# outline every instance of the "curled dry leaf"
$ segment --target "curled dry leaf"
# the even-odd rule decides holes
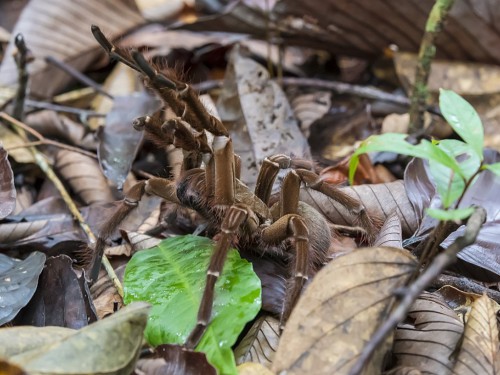
[[[12,169],[9,162],[7,153],[0,143],[0,219],[4,218],[11,214],[15,208],[16,202],[16,192],[14,184],[14,178]]]
[[[386,219],[374,243],[373,247],[381,247],[383,246],[388,247],[403,248],[402,243],[402,234],[401,223],[398,215],[393,211]]]
[[[85,69],[95,58],[100,51],[97,44],[90,31],[90,24],[102,25],[105,29],[106,34],[113,38],[140,24],[143,20],[138,11],[130,6],[131,2],[123,0],[118,2],[114,0],[94,0],[78,2],[68,2],[64,0],[36,0],[30,2],[24,9],[12,33],[12,37],[5,53],[5,58],[0,66],[0,84],[9,86],[15,84],[17,77],[17,69],[12,55],[15,50],[13,39],[19,33],[23,34],[27,46],[33,53],[35,60],[29,67],[31,82],[30,88],[35,96],[44,97],[49,97],[66,85],[72,79],[67,74],[46,63],[43,57],[52,56],[64,61],[80,70]],[[36,28],[32,21],[36,19]]]
[[[100,169],[98,164],[94,159],[76,152],[65,150],[60,150],[57,154],[55,164],[56,169],[69,184],[77,195],[87,204],[91,204],[97,202],[105,202],[114,201],[114,197],[108,184]]]
[[[0,126],[0,138],[5,148],[8,149],[13,148],[13,150],[9,151],[9,156],[10,156],[19,163],[36,163],[32,154],[27,148],[23,147],[25,143],[21,137],[17,134],[9,129],[5,126]]]
[[[287,98],[277,83],[269,80],[269,74],[265,68],[254,61],[241,55],[240,48],[235,48],[232,52],[223,89],[218,104],[218,110],[223,121],[232,121],[237,123],[238,127],[231,134],[233,140],[235,153],[241,156],[242,164],[242,180],[251,187],[255,184],[260,163],[269,155],[283,153],[290,153],[291,149],[297,157],[310,157],[310,151],[306,140],[300,131]]]
[[[332,261],[317,274],[302,296],[294,310],[284,330],[272,368],[274,372],[279,373],[283,371],[289,374],[347,374],[365,345],[377,328],[387,317],[388,310],[394,301],[394,290],[404,285],[416,266],[416,260],[407,252],[401,249],[380,247],[359,249]],[[380,373],[383,356],[388,348],[387,342],[380,348],[366,368],[367,373]]]
[[[446,303],[441,296],[428,293],[424,293],[413,304],[404,322],[400,323],[394,337],[394,343],[393,354],[396,366],[409,367],[414,367],[425,373],[445,375],[450,373],[453,365],[453,355],[463,332],[463,324],[457,315]]]
[[[396,212],[401,223],[403,236],[409,236],[413,234],[418,226],[419,220],[406,193],[403,181],[396,181],[391,183],[368,185],[364,185],[342,188],[343,192],[361,201],[371,215],[375,215],[386,221],[388,217],[392,212]],[[309,189],[302,189],[300,195],[300,199],[314,207],[330,221],[335,224],[342,225],[356,225],[356,218],[346,210],[344,206],[337,202],[321,194]]]
[[[270,367],[279,343],[279,320],[269,315],[265,315],[256,320],[248,332],[235,349],[235,358],[237,364],[242,364],[246,362],[251,362],[258,363],[266,367]]]
[[[42,272],[45,261],[45,254],[38,252],[33,252],[29,257],[22,261],[0,254],[0,326],[12,320],[25,305],[29,302],[36,290],[40,273]]]
[[[123,305],[123,301],[116,288],[104,269],[101,269],[99,273],[98,280],[92,285],[90,289],[93,301],[98,318],[102,319],[112,314]],[[115,273],[122,282],[125,269],[125,264],[115,269]]]
[[[498,374],[500,370],[499,335],[496,315],[499,309],[499,305],[485,295],[473,302],[472,311],[466,324],[463,342],[454,368],[453,369],[453,374],[460,375],[467,375]]]
[[[306,94],[302,94],[295,97],[291,100],[291,105],[295,115],[300,124],[300,128],[307,138],[309,135],[311,125],[317,120],[323,117],[329,110],[331,106],[331,92],[327,91],[317,91],[317,92]]]
[[[138,302],[124,308],[106,319],[97,322],[79,330],[58,341],[8,358],[13,363],[21,365],[27,372],[39,374],[97,374],[110,375],[131,373],[133,369],[142,345],[143,335],[149,312],[149,304]],[[9,330],[12,335],[16,334],[16,327]],[[38,328],[33,327],[33,335]]]

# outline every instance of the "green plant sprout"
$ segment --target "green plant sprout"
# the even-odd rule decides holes
[[[413,145],[406,141],[407,134],[390,133],[371,136],[365,140],[352,156],[349,167],[349,178],[351,185],[359,162],[359,155],[370,152],[381,151],[392,152],[428,160],[430,173],[435,183],[442,202],[442,209],[427,209],[426,213],[430,216],[439,220],[464,220],[472,214],[474,208],[458,208],[462,198],[467,190],[475,181],[479,173],[487,169],[500,176],[500,163],[485,164],[483,157],[484,132],[483,125],[479,116],[471,104],[453,91],[441,89],[439,99],[440,110],[446,120],[463,141],[447,139],[439,141],[422,140],[419,144]]]

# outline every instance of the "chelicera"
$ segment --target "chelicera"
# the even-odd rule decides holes
[[[360,223],[370,237],[376,233],[377,225],[359,202],[344,193],[336,187],[321,180],[308,161],[293,159],[283,154],[271,156],[264,160],[259,173],[255,190],[251,191],[240,179],[241,162],[238,156],[234,154],[230,137],[222,123],[205,109],[198,96],[190,86],[176,79],[158,72],[137,52],[127,53],[115,47],[108,41],[97,27],[93,26],[92,30],[97,40],[111,56],[141,73],[147,83],[164,102],[172,116],[166,119],[158,115],[142,117],[134,122],[134,128],[142,130],[160,146],[174,145],[184,151],[183,171],[178,179],[151,178],[138,183],[130,189],[114,214],[106,223],[96,246],[96,256],[102,256],[105,238],[126,216],[138,203],[144,193],[152,194],[195,210],[206,219],[218,234],[215,249],[210,261],[206,277],[206,283],[198,313],[197,323],[185,343],[186,348],[193,348],[197,345],[210,321],[214,296],[214,286],[223,268],[228,250],[237,239],[239,250],[252,249],[264,253],[272,252],[289,255],[291,271],[281,315],[282,325],[286,322],[310,274],[326,261],[327,252],[331,241],[328,223],[320,213],[299,199],[301,184],[318,191],[339,202],[359,217]],[[279,171],[284,169],[289,170],[283,180],[278,201],[271,205],[272,189]],[[213,135],[213,141],[209,142],[208,132]]]

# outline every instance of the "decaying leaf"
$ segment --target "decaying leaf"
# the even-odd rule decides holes
[[[31,152],[27,148],[23,147],[25,143],[21,137],[17,134],[9,129],[5,126],[0,126],[0,138],[2,141],[3,145],[6,149],[13,148],[13,150],[9,151],[9,155],[15,160],[20,163],[34,163],[35,161],[33,156]]]
[[[45,374],[104,374],[108,375],[123,374],[129,374],[133,369],[142,345],[144,328],[145,328],[150,307],[145,303],[139,302],[126,307],[109,317],[79,330],[61,340],[9,357],[9,361],[21,365],[28,373]],[[11,334],[15,336],[17,327],[9,328]],[[41,329],[33,327],[33,335]]]
[[[88,289],[82,275],[79,278],[73,269],[73,261],[67,255],[61,255],[56,257],[51,257],[47,259],[44,270],[40,276],[39,285],[40,286],[30,302],[23,311],[23,315],[21,319],[20,324],[36,326],[58,326],[77,329],[84,327],[96,320],[96,315],[90,298]]]
[[[22,261],[0,254],[0,326],[12,320],[25,305],[29,302],[36,290],[39,276],[42,271],[45,261],[45,255],[40,252],[33,252],[29,257]]]
[[[4,148],[0,144],[0,220],[6,217],[15,210],[16,198],[16,190],[14,184],[14,176],[9,162],[7,153]]]
[[[474,302],[469,318],[466,324],[463,342],[454,368],[452,373],[458,375],[467,375],[498,374],[500,371],[500,360],[498,328],[496,315],[500,307],[493,301],[484,295]]]
[[[97,202],[107,202],[114,201],[114,197],[108,184],[106,179],[103,175],[96,160],[76,152],[70,151],[63,149],[58,152],[56,158],[55,167],[62,176],[70,185],[76,194],[87,204],[91,204]]]
[[[241,375],[273,375],[273,372],[272,372],[261,364],[252,362],[245,362],[247,363],[243,363],[238,366],[238,374]]]
[[[70,328],[51,326],[43,327],[19,326],[17,327],[7,327],[0,329],[0,342],[4,343],[8,343],[8,345],[0,345],[0,357],[10,357],[42,347],[51,345],[75,333],[75,330]]]
[[[17,70],[13,57],[15,49],[13,38],[19,33],[23,34],[27,46],[32,52],[36,59],[29,67],[31,82],[30,87],[33,95],[41,97],[49,97],[72,80],[66,73],[46,63],[44,57],[53,56],[68,63],[81,71],[92,62],[100,51],[97,44],[90,31],[90,25],[95,24],[101,25],[106,33],[113,38],[140,24],[143,20],[137,10],[130,6],[131,2],[108,0],[102,1],[68,2],[64,0],[36,0],[30,2],[24,9],[13,31],[9,45],[5,53],[5,57],[0,67],[0,84],[11,86],[17,79]],[[37,21],[34,28],[33,20]]]
[[[343,192],[361,201],[371,215],[375,215],[385,221],[392,212],[396,212],[401,223],[403,236],[409,236],[413,234],[418,226],[420,221],[407,195],[403,181],[397,181],[389,183],[368,185],[362,185],[342,188]],[[348,212],[341,204],[311,189],[302,189],[300,195],[300,199],[314,207],[330,221],[335,224],[342,225],[355,225],[356,221],[356,217]]]
[[[279,343],[279,320],[269,315],[265,315],[256,320],[249,331],[234,350],[237,364],[242,364],[246,362],[252,362],[259,363],[266,367],[270,367]]]
[[[300,299],[285,327],[272,368],[275,373],[285,372],[289,374],[347,374],[367,342],[380,324],[386,319],[389,308],[394,301],[393,290],[404,285],[416,266],[416,260],[407,252],[401,249],[380,247],[359,249],[332,261],[317,274]],[[382,360],[390,342],[386,342],[379,349],[365,369],[366,373],[380,373],[382,364]]]
[[[212,375],[216,375],[217,373],[216,369],[208,362],[205,354],[186,349],[179,345],[164,344],[157,347],[156,352],[160,355],[161,359],[160,361],[156,360],[155,364],[151,363],[146,368],[147,362],[143,362],[139,367],[148,374],[193,375],[203,374]],[[151,364],[155,365],[152,369]]]
[[[285,95],[277,83],[270,80],[266,69],[252,60],[243,56],[238,48],[234,48],[227,71],[223,90],[218,103],[218,110],[222,120],[236,122],[231,135],[233,140],[235,153],[241,156],[242,164],[242,180],[251,187],[255,184],[260,163],[269,155],[282,153],[289,154],[293,151],[295,156],[306,158],[310,156],[310,150],[306,140],[299,129],[291,108]]]
[[[26,375],[26,372],[19,367],[10,363],[6,360],[0,359],[0,374],[3,375]]]
[[[101,269],[99,273],[98,280],[92,285],[90,289],[93,301],[98,318],[102,319],[114,313],[115,311],[123,306],[123,302],[122,298],[117,292],[116,288],[104,269]],[[123,280],[123,276],[125,269],[125,265],[123,265],[114,270],[121,281]]]
[[[394,212],[388,216],[378,234],[373,246],[376,247],[381,247],[383,246],[388,247],[403,248],[402,243],[402,236],[401,223],[398,215]]]
[[[98,132],[99,144],[98,152],[99,161],[105,176],[116,185],[118,189],[122,189],[126,177],[130,170],[133,161],[142,142],[143,132],[136,131],[132,126],[133,120],[138,117],[151,114],[159,109],[161,105],[159,101],[144,92],[138,92],[128,95],[115,97],[113,107],[106,117],[106,125]]]
[[[457,315],[438,294],[423,293],[412,306],[405,321],[399,324],[394,337],[394,346],[393,353],[395,361],[395,366],[414,367],[425,373],[445,375],[450,373],[453,365],[453,355],[463,332],[463,324]]]
[[[306,137],[308,137],[310,132],[310,128],[313,123],[327,113],[331,106],[331,92],[325,91],[319,91],[312,93],[298,95],[291,100],[291,105],[295,115],[300,124],[300,128]]]

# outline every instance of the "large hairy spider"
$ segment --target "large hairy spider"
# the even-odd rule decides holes
[[[285,322],[298,299],[310,272],[326,261],[326,253],[330,244],[330,230],[324,217],[309,205],[299,201],[300,184],[323,193],[342,204],[359,217],[360,223],[371,236],[376,232],[376,225],[361,204],[332,185],[322,182],[312,170],[312,163],[299,160],[294,160],[285,155],[275,155],[265,159],[259,173],[255,191],[251,191],[240,180],[240,159],[233,152],[232,143],[227,130],[218,119],[208,113],[200,101],[198,95],[186,84],[158,72],[137,52],[127,53],[118,49],[109,42],[97,27],[93,26],[92,31],[97,40],[110,55],[141,73],[147,83],[163,100],[174,116],[165,121],[160,115],[147,116],[136,120],[133,125],[137,129],[143,129],[149,137],[161,146],[173,145],[184,150],[183,174],[175,181],[162,178],[152,178],[138,183],[129,190],[115,213],[106,223],[96,246],[96,257],[102,256],[105,239],[138,203],[144,193],[154,194],[195,210],[214,226],[219,234],[207,271],[206,284],[199,309],[197,322],[184,346],[194,348],[201,338],[210,320],[214,294],[214,286],[223,268],[228,250],[237,237],[239,250],[256,249],[263,253],[275,252],[289,255],[291,271],[280,321]],[[272,188],[280,169],[290,169],[283,180],[278,202],[270,204]],[[214,135],[211,145],[207,140],[207,131]]]

